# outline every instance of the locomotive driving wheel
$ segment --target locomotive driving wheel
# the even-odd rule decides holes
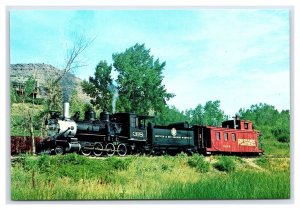
[[[103,151],[103,145],[100,143],[96,143],[94,146],[93,154],[98,157],[102,155]]]
[[[113,156],[115,152],[115,147],[112,143],[108,143],[106,146],[106,148],[105,148],[107,156]]]
[[[125,144],[119,144],[117,148],[118,155],[121,156],[125,156],[127,153],[127,148]]]
[[[90,155],[92,150],[91,149],[87,147],[83,147],[81,150],[81,154],[85,156],[89,156]]]
[[[55,148],[55,154],[58,155],[62,155],[64,152],[64,150],[63,146],[59,145],[58,144]]]

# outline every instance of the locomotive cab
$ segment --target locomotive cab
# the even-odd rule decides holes
[[[147,141],[147,132],[146,125],[147,121],[154,119],[153,117],[130,114],[129,121],[130,119],[129,134],[129,140],[136,140],[143,141]]]
[[[116,123],[121,125],[122,126],[122,130],[119,137],[122,138],[126,138],[127,140],[134,141],[147,141],[147,129],[146,125],[151,121],[153,121],[154,117],[144,116],[140,115],[136,115],[132,113],[117,113],[112,115],[111,120]]]

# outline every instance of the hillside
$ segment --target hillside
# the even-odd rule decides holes
[[[58,69],[51,65],[42,63],[36,63],[34,64],[31,63],[27,64],[10,64],[10,79],[13,84],[19,83],[23,83],[31,76],[33,76],[37,82],[37,86],[39,91],[38,98],[43,98],[45,95],[44,87],[46,83],[47,79],[51,78],[56,77],[62,74],[62,71]],[[83,92],[80,84],[82,80],[78,78],[73,74],[68,73],[61,79],[62,92],[64,92],[67,97],[71,95],[69,94],[75,89],[78,94],[80,99],[84,101],[89,101],[90,98],[85,94]]]

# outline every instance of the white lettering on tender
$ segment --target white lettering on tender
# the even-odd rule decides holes
[[[159,135],[155,135],[155,138],[161,138],[176,139],[182,139],[191,140],[192,138],[193,137],[181,136],[177,136],[175,137],[171,136]]]

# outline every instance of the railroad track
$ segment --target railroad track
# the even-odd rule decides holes
[[[282,158],[287,159],[285,158],[290,158],[290,156],[276,155],[264,155],[260,156],[239,156],[237,157],[246,158],[257,158],[262,157],[274,159],[280,159]],[[25,156],[23,155],[14,155],[16,156],[11,156],[11,161],[13,162],[20,159],[25,158]],[[97,157],[95,156],[84,156],[86,157],[93,158],[97,158],[102,159],[107,157],[105,156]],[[42,154],[37,154],[39,155],[33,155],[30,157],[38,157]],[[212,156],[207,156],[210,157],[217,157],[220,155],[210,155]],[[116,155],[116,156],[113,157],[121,157]],[[126,155],[129,156],[134,156],[132,155]],[[139,156],[143,156],[145,155],[141,155]],[[45,154],[47,154],[46,152]],[[146,154],[145,156],[147,156]],[[232,154],[231,156],[233,156]],[[151,157],[150,155],[149,157]]]
[[[290,156],[276,155],[265,155],[261,157],[272,158],[272,159],[275,158],[273,159],[287,158],[292,158]]]

